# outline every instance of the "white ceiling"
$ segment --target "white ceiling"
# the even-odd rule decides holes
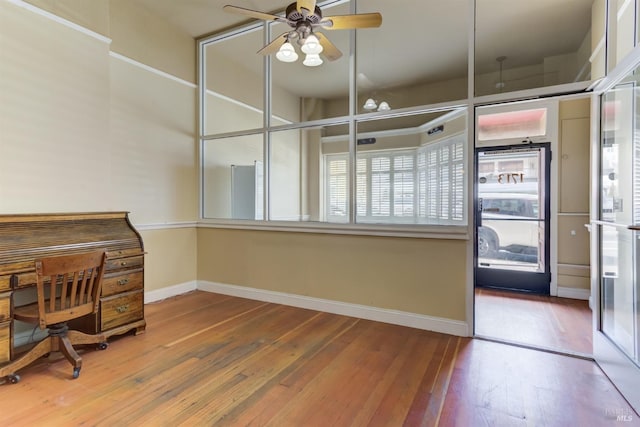
[[[467,72],[467,46],[468,36],[465,24],[468,14],[468,0],[359,0],[359,12],[379,11],[384,16],[381,28],[358,31],[359,52],[367,50],[371,67],[368,76],[378,87],[391,87],[415,82],[436,81],[454,77],[465,77]],[[506,56],[505,69],[542,62],[544,57],[562,53],[574,52],[588,33],[590,26],[592,0],[481,0],[477,6],[477,18],[476,71],[481,72],[497,71],[496,57]],[[196,38],[221,31],[249,21],[245,17],[225,12],[221,9],[228,4],[270,13],[277,13],[283,10],[289,2],[280,0],[134,0]],[[339,93],[345,93],[331,71],[341,67],[326,63],[314,71],[307,69],[313,76],[315,89],[324,91],[325,97],[332,89]],[[337,47],[348,46],[348,31],[324,31]],[[287,76],[288,85],[301,88],[306,85],[309,92],[308,76],[302,72]],[[323,7],[324,16],[348,13],[348,5],[341,4],[337,12],[329,7]],[[251,56],[262,47],[261,42],[256,46],[252,37],[252,44],[246,46],[247,61],[255,61]],[[346,62],[346,56],[339,61]]]

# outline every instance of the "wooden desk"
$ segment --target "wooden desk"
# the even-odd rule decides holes
[[[144,251],[142,238],[130,223],[127,212],[102,212],[96,213],[5,215],[0,215],[0,363],[11,360],[14,355],[13,319],[14,291],[35,286],[36,279],[34,261],[38,258],[66,254],[103,250],[108,254],[99,311],[96,315],[90,315],[69,323],[71,328],[94,334],[102,332],[109,336],[125,333],[134,329],[136,334],[142,333],[146,325],[144,318]]]

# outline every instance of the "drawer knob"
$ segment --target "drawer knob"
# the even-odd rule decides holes
[[[123,305],[116,307],[116,311],[119,313],[123,313],[127,311],[130,305],[126,304],[124,305]]]
[[[122,266],[126,266],[127,264],[127,262],[125,261],[123,261],[119,264]]]
[[[126,285],[129,281],[129,279],[127,278],[123,279],[118,280],[118,285],[122,286]]]

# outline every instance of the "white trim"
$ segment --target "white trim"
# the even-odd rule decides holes
[[[206,88],[206,94],[210,95],[228,102],[241,107],[260,114],[264,114],[263,110],[222,94]],[[278,120],[286,124],[293,124],[293,122],[291,121],[275,115],[271,115],[273,119]]]
[[[185,85],[191,88],[197,88],[196,84],[192,83],[168,73],[147,65],[125,56],[115,52],[109,51],[109,56],[122,61],[130,64],[155,74],[169,79]]]
[[[7,2],[53,21],[63,25],[69,28],[108,44],[111,44],[112,40],[105,36],[56,15],[33,5],[22,0],[6,0]]]
[[[441,124],[445,124],[458,118],[467,113],[467,107],[458,107],[430,121],[415,127],[392,129],[360,133],[357,134],[358,139],[374,137],[382,138],[383,137],[388,137],[412,135],[422,134],[428,132],[429,129]],[[348,141],[350,135],[344,135],[326,136],[320,138],[321,143],[330,143]]]
[[[586,300],[590,301],[591,293],[589,289],[584,289],[565,287],[557,286],[557,296],[563,298],[568,298],[582,300]]]
[[[632,0],[625,0],[621,7],[618,9],[617,14],[617,21],[620,21],[625,13],[627,8],[629,7],[632,2]]]
[[[591,269],[590,265],[577,264],[559,263],[558,262],[558,267],[567,267],[572,268],[589,270]]]
[[[298,295],[233,285],[204,281],[198,281],[198,290],[251,299],[261,301],[297,307],[392,324],[432,331],[459,336],[469,336],[469,330],[467,322],[394,310],[380,308]]]
[[[311,223],[278,221],[282,224],[274,224],[266,222],[237,220],[212,220],[208,222],[199,222],[197,228],[214,228],[268,231],[281,231],[292,232],[349,235],[358,235],[392,237],[402,237],[459,240],[468,240],[467,226],[429,225],[406,226],[398,225],[397,227],[373,224],[369,225],[363,225],[328,223]]]
[[[144,295],[144,303],[147,304],[152,303],[196,290],[198,288],[197,281],[191,281],[151,291],[145,292]]]
[[[599,41],[589,58],[589,62],[592,63],[596,57],[604,47],[606,39],[604,35]]]
[[[279,219],[269,223],[260,221],[223,220],[176,222],[141,224],[133,224],[138,231],[195,228],[217,228],[268,231],[279,231],[313,233],[349,235],[361,235],[439,239],[468,240],[467,226],[445,225],[406,225],[388,226],[373,224],[352,225],[331,223],[311,223],[299,221],[290,221]]]
[[[144,224],[136,225],[138,224],[133,224],[135,228],[139,231],[155,230],[172,229],[193,228],[197,228],[198,223],[194,221],[195,222],[178,222],[164,223],[148,224]]]

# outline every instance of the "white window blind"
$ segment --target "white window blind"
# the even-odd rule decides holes
[[[392,223],[449,224],[465,225],[466,221],[465,208],[465,179],[464,175],[465,141],[464,137],[457,137],[414,149],[365,151],[357,153],[356,170],[356,213],[358,222]],[[348,185],[349,174],[348,153],[325,156],[327,176],[327,220],[332,221],[347,221],[349,206]]]
[[[327,156],[326,167],[326,176],[328,180],[326,204],[327,208],[327,221],[338,221],[343,222],[348,220],[348,205],[349,201],[348,186],[348,159],[344,156]]]

